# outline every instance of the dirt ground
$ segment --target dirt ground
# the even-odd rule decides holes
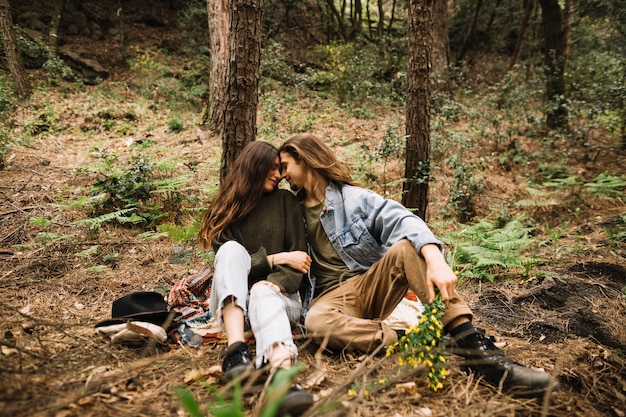
[[[74,222],[85,215],[77,210],[58,208],[59,195],[71,200],[73,191],[94,181],[91,175],[76,168],[89,165],[89,140],[71,135],[43,135],[27,146],[15,147],[0,175],[0,307],[2,321],[0,325],[0,414],[4,416],[120,416],[185,415],[174,387],[183,385],[193,392],[204,407],[215,403],[216,395],[204,385],[212,382],[223,396],[229,391],[217,382],[224,346],[220,343],[193,348],[173,344],[155,353],[114,345],[94,334],[94,324],[111,316],[111,301],[132,291],[149,290],[167,291],[179,278],[198,269],[203,262],[189,249],[190,258],[180,262],[182,248],[168,239],[149,241],[139,239],[134,229],[108,226],[95,235]],[[433,394],[420,379],[408,376],[398,382],[417,381],[418,391],[407,393],[391,383],[377,386],[368,395],[347,396],[348,388],[365,387],[396,369],[392,359],[379,356],[369,357],[346,353],[318,352],[316,346],[299,339],[300,361],[306,366],[299,378],[316,396],[316,406],[308,415],[393,416],[525,416],[529,415],[624,416],[626,401],[625,324],[626,302],[623,295],[626,273],[623,247],[609,246],[603,224],[614,221],[625,209],[620,203],[594,207],[594,216],[571,227],[559,238],[559,246],[573,249],[553,263],[537,267],[543,273],[529,281],[512,275],[491,283],[463,282],[460,289],[476,313],[476,324],[493,335],[511,357],[531,367],[546,370],[557,378],[562,388],[548,398],[535,400],[510,398],[460,372],[457,358],[451,357],[451,374],[442,390]],[[212,147],[188,134],[153,136],[165,151],[179,154],[203,155]],[[97,272],[88,268],[98,262],[76,255],[97,243],[103,253],[119,254],[108,270]],[[42,228],[31,220],[40,216],[53,221],[46,231],[74,237],[45,245],[34,245]],[[249,415],[255,415],[263,399],[255,387],[245,398]],[[123,152],[125,139],[109,135],[100,145]],[[551,246],[535,254],[547,258],[555,255]]]
[[[115,228],[91,235],[72,222],[77,219],[77,212],[55,208],[57,197],[89,180],[73,168],[85,157],[69,135],[43,138],[29,146],[15,148],[6,168],[0,174],[0,284],[1,336],[0,373],[0,414],[4,416],[28,416],[185,415],[173,387],[183,385],[196,394],[203,405],[215,402],[215,397],[203,383],[217,383],[224,346],[219,343],[194,348],[173,344],[156,352],[113,345],[94,334],[94,324],[111,316],[111,301],[132,291],[169,289],[177,279],[201,266],[201,259],[193,258],[182,264],[176,259],[181,249],[170,240],[147,241],[138,239],[134,230]],[[406,394],[393,386],[379,387],[368,396],[349,397],[346,390],[354,385],[363,387],[394,370],[395,363],[389,358],[318,352],[316,347],[300,339],[301,362],[307,365],[299,379],[315,394],[317,406],[309,415],[433,415],[498,416],[531,415],[624,416],[626,386],[626,368],[623,354],[626,343],[624,326],[626,306],[622,291],[626,274],[623,253],[608,248],[599,219],[594,219],[567,233],[561,245],[584,235],[586,249],[545,270],[544,277],[526,281],[514,277],[491,284],[466,283],[460,287],[476,313],[476,324],[495,336],[510,356],[527,365],[548,371],[558,379],[562,388],[545,401],[513,399],[481,385],[458,369],[458,361],[452,356],[451,374],[443,390],[433,394],[418,379],[418,393]],[[53,218],[58,233],[77,233],[73,238],[44,246],[32,244],[40,232],[30,219],[37,217]],[[89,270],[90,263],[75,254],[97,243],[104,253],[120,254],[109,270],[98,273]],[[201,153],[203,144],[178,137],[167,149]],[[244,398],[252,416],[262,400],[258,387]],[[609,222],[617,207],[607,207],[607,212],[597,211],[597,217]]]
[[[203,409],[229,395],[231,389],[218,383],[225,344],[213,343],[196,348],[172,343],[158,350],[122,347],[95,335],[94,324],[110,317],[112,301],[132,291],[168,291],[178,279],[201,268],[202,260],[192,248],[182,246],[169,239],[144,240],[134,228],[105,226],[98,233],[90,232],[77,221],[86,216],[83,210],[58,204],[73,199],[77,190],[94,183],[96,174],[86,168],[97,163],[94,154],[94,140],[99,148],[127,155],[131,138],[102,131],[92,139],[80,133],[80,126],[90,123],[90,99],[81,92],[55,92],[46,97],[41,93],[15,115],[17,125],[33,118],[46,101],[66,107],[58,122],[64,129],[42,134],[12,150],[0,175],[0,416],[186,416],[175,388],[183,385],[196,396]],[[500,277],[495,283],[464,281],[459,288],[476,314],[475,324],[493,335],[509,356],[528,366],[547,371],[559,381],[561,389],[544,399],[511,398],[459,371],[459,358],[451,357],[450,375],[441,391],[431,392],[419,376],[406,375],[397,381],[376,384],[395,370],[394,358],[321,351],[305,339],[298,339],[301,361],[305,366],[298,380],[315,395],[316,404],[308,416],[626,416],[626,264],[624,243],[609,241],[606,227],[620,220],[626,208],[622,199],[588,201],[577,218],[569,218],[566,211],[535,211],[533,217],[568,225],[553,243],[537,249],[533,255],[551,261],[538,265],[532,280],[517,275]],[[156,125],[149,135],[159,146],[161,155],[176,155],[182,162],[176,168],[193,178],[193,184],[215,183],[217,173],[214,168],[219,144],[191,129],[175,135],[167,132],[166,115],[141,115],[139,123]],[[569,167],[589,175],[607,170],[614,175],[626,174],[625,154],[599,136],[592,141],[595,158],[571,158],[578,167]],[[343,121],[348,128],[317,124],[313,130],[337,137],[378,139],[381,119]],[[498,166],[488,171],[486,196],[478,203],[489,206],[489,195],[517,195],[516,173]],[[262,390],[252,386],[244,397],[246,415],[257,415],[264,401]],[[98,244],[100,254],[116,254],[103,271],[92,268],[102,262],[79,254]],[[118,88],[120,110],[135,100],[121,84],[124,74],[110,81],[112,90]],[[444,192],[435,184],[432,191],[434,214]],[[416,381],[416,391],[395,384]],[[45,228],[35,218],[51,220]],[[45,238],[49,232],[47,245],[35,244]],[[347,395],[350,388],[356,388],[357,396]],[[492,149],[478,149],[487,156]]]

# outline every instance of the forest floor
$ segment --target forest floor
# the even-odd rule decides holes
[[[112,300],[134,291],[168,291],[178,279],[201,268],[203,261],[192,244],[183,245],[166,238],[142,240],[137,228],[108,224],[94,232],[77,222],[86,217],[85,210],[68,204],[105,174],[99,167],[104,153],[127,159],[140,144],[151,142],[151,157],[172,159],[171,176],[183,175],[198,186],[192,193],[206,200],[216,185],[221,145],[192,127],[175,134],[167,128],[172,116],[165,104],[135,96],[126,81],[131,75],[120,72],[99,85],[67,90],[59,89],[37,90],[32,100],[16,110],[13,134],[30,138],[12,148],[0,177],[0,416],[123,416],[186,415],[175,388],[182,385],[194,394],[204,410],[230,391],[218,382],[225,346],[221,341],[196,348],[173,343],[156,351],[118,346],[95,334],[94,324],[110,317]],[[459,370],[460,359],[450,355],[450,374],[442,389],[432,393],[420,376],[406,375],[398,381],[379,383],[396,370],[396,358],[321,351],[305,339],[298,339],[301,363],[306,365],[297,379],[315,395],[316,404],[307,416],[626,416],[626,244],[609,236],[610,226],[622,224],[626,209],[623,196],[610,199],[591,198],[583,201],[576,217],[568,213],[566,204],[534,209],[529,215],[537,221],[554,224],[549,244],[535,247],[532,255],[546,261],[535,266],[531,277],[518,273],[504,273],[493,282],[462,281],[459,288],[476,314],[475,324],[493,335],[509,356],[530,367],[547,371],[560,382],[560,389],[543,399],[510,398]],[[373,147],[382,135],[380,127],[392,111],[383,110],[367,119],[328,114],[310,125],[312,132],[331,139],[339,155],[349,155],[360,143]],[[600,133],[589,139],[594,158],[573,154],[568,161],[568,172],[590,176],[607,171],[614,175],[626,175],[625,153]],[[478,204],[486,207],[494,202],[487,197],[519,199],[520,166],[494,165],[486,170],[485,191]],[[262,406],[263,391],[255,387],[244,395],[245,415],[257,415]],[[319,113],[325,104],[302,98],[283,114]],[[114,128],[94,130],[95,114],[106,109],[117,128],[133,123],[133,133]],[[431,218],[437,220],[446,195],[440,180],[431,189]],[[35,124],[47,111],[53,114],[55,129],[32,135]],[[493,143],[475,147],[475,157],[489,158]],[[279,131],[273,139],[277,144],[293,132]],[[389,179],[400,177],[399,167],[389,166]],[[200,115],[188,116],[184,124],[192,126]],[[97,246],[97,256],[84,251]],[[193,212],[178,221],[191,221]],[[520,146],[532,146],[520,137]],[[49,219],[45,226],[38,219]]]

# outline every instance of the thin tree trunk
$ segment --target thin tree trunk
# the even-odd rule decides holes
[[[59,37],[59,28],[62,20],[62,16],[64,12],[65,8],[66,0],[57,0],[56,5],[50,26],[49,35],[49,47],[50,51],[49,54],[51,58],[56,57],[58,53]]]
[[[618,100],[618,108],[621,108],[621,147],[626,150],[626,102],[623,96],[620,96]],[[622,64],[623,76],[622,74],[623,84],[621,85],[626,85],[626,64],[624,63]]]
[[[432,60],[432,73],[436,76],[435,85],[437,90],[449,96],[452,94],[452,87],[449,68],[450,63],[448,29],[447,23],[448,19],[448,0],[440,0],[434,2],[433,15],[433,37]]]
[[[227,85],[224,118],[222,161],[220,172],[221,181],[225,178],[234,161],[244,147],[256,138],[256,118],[258,99],[258,86],[260,71],[262,0],[229,0],[230,17],[228,32],[228,63],[226,73]]]
[[[475,35],[477,26],[478,18],[480,11],[482,7],[482,0],[476,0],[475,10],[472,22],[470,26],[469,32],[462,46],[457,59],[457,64],[460,64],[464,59],[466,54],[474,40]]]
[[[564,36],[563,65],[563,72],[566,73],[567,72],[569,52],[570,48],[570,35],[572,12],[573,5],[571,0],[566,0],[563,14],[564,26]]]
[[[395,18],[395,12],[396,4],[396,0],[393,0],[392,5],[389,22],[387,29],[387,33],[390,34],[391,34],[392,29]]]
[[[377,31],[379,39],[382,39],[384,35],[384,24],[385,14],[383,6],[383,0],[378,0],[378,11],[379,19],[377,27]]]
[[[558,0],[540,0],[542,12],[542,26],[544,38],[544,57],[546,80],[546,96],[549,103],[549,107],[546,113],[546,126],[551,129],[567,129],[568,123],[568,111],[566,105],[566,96],[564,76],[565,60],[565,33],[563,17]]]
[[[362,6],[360,0],[355,0],[351,9],[351,24],[350,39],[353,40],[361,33],[362,27]]]
[[[429,87],[431,67],[432,33],[432,24],[433,0],[409,0],[409,43],[408,52],[406,128],[407,135],[406,150],[405,182],[403,186],[403,195],[402,202],[406,207],[416,209],[416,214],[426,220],[428,201],[428,192],[430,172],[430,112]]]
[[[207,0],[207,4],[210,50],[211,64],[209,86],[209,99],[202,118],[202,125],[206,129],[214,136],[221,135],[223,127],[226,97],[226,71],[228,59],[228,37],[229,11],[228,0]]]
[[[32,92],[30,84],[25,74],[22,58],[18,46],[9,5],[8,0],[0,0],[0,40],[4,46],[8,69],[16,84],[17,91],[17,95],[22,98],[28,97]]]
[[[343,20],[343,16],[342,18],[343,13],[340,13],[335,6],[334,1],[332,0],[326,0],[326,4],[330,9],[337,22],[339,30],[339,36],[345,41],[347,37],[347,33]]]
[[[511,68],[518,64],[520,60],[523,47],[536,7],[536,0],[526,0],[525,3],[525,14],[516,43],[510,67]]]

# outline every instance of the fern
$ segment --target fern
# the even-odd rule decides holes
[[[104,214],[100,216],[93,218],[81,219],[76,223],[81,223],[86,225],[89,230],[96,230],[100,228],[102,224],[115,220],[119,221],[119,219],[124,217],[124,215],[135,210],[135,208],[127,208]]]
[[[90,196],[85,196],[81,197],[77,200],[67,200],[60,198],[60,202],[57,204],[52,204],[52,207],[59,208],[64,208],[77,209],[96,206],[103,202],[108,197],[107,193],[100,193]]]
[[[80,257],[88,258],[97,253],[100,247],[100,245],[94,245],[90,247],[89,248],[77,253],[75,253],[75,256]]]
[[[72,239],[76,236],[75,234],[65,235],[55,233],[47,232],[41,232],[37,234],[36,239],[40,244],[51,244],[66,240]]]
[[[180,176],[176,177],[162,178],[152,180],[145,183],[149,185],[152,193],[168,192],[172,192],[181,191],[181,187],[189,182],[189,178],[184,176]]]
[[[157,226],[157,230],[160,232],[164,232],[174,241],[178,243],[184,243],[192,241],[197,236],[199,228],[194,224],[187,226],[180,226],[172,224],[162,224]]]
[[[626,188],[626,177],[622,175],[619,177],[611,175],[607,173],[600,173],[595,177],[593,182],[586,183],[584,184],[585,190],[590,193],[602,196],[614,195],[615,196],[623,196]]]
[[[455,248],[448,254],[448,261],[458,273],[460,278],[471,278],[495,280],[495,270],[518,269],[528,272],[528,268],[538,261],[521,255],[534,241],[529,235],[533,228],[522,225],[525,218],[521,217],[510,222],[501,228],[496,228],[495,225],[484,220],[460,231],[449,233],[441,238],[445,242]]]
[[[158,232],[151,231],[147,231],[136,236],[137,238],[147,240],[158,239],[164,237],[168,237],[168,233],[164,232],[156,233]]]

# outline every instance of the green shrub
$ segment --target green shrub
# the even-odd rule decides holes
[[[497,271],[503,271],[509,269],[521,271],[528,277],[530,268],[537,262],[534,258],[523,256],[524,251],[528,249],[535,241],[530,234],[533,228],[523,224],[524,217],[520,217],[500,227],[484,220],[471,226],[464,227],[460,230],[442,235],[441,239],[453,249],[447,253],[448,262],[458,275],[460,279],[464,278],[485,279],[489,281],[495,281]]]

